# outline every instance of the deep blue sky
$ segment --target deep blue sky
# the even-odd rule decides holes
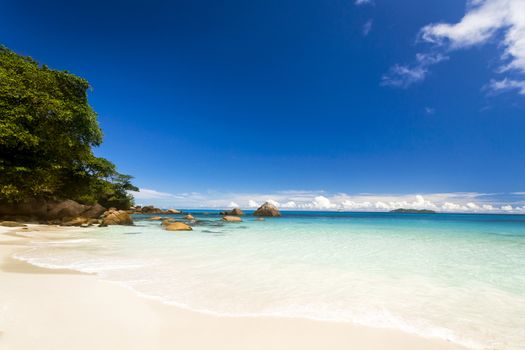
[[[106,138],[96,153],[115,162],[121,171],[135,176],[137,186],[167,192],[206,191],[267,192],[287,190],[323,190],[333,193],[428,193],[461,191],[494,192],[524,191],[525,178],[525,96],[512,92],[495,95],[488,94],[482,87],[494,77],[500,50],[497,42],[451,53],[449,60],[431,67],[426,79],[405,89],[380,85],[381,77],[395,64],[412,62],[416,53],[426,49],[426,44],[415,42],[420,28],[436,21],[457,22],[466,13],[464,0],[376,0],[374,5],[357,6],[350,0],[155,1],[52,1],[5,0],[0,3],[0,42],[21,54],[28,55],[54,68],[67,70],[86,78],[94,86],[89,99],[97,113]],[[362,33],[365,22],[373,20],[369,35]]]

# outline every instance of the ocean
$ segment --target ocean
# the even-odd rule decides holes
[[[19,253],[16,257],[40,266],[55,268],[67,268],[96,273],[103,279],[119,283],[144,296],[189,309],[224,316],[269,316],[305,318],[335,322],[351,322],[367,326],[393,328],[427,337],[443,338],[473,349],[525,350],[525,215],[357,213],[345,212],[283,212],[283,217],[258,221],[248,212],[241,223],[223,223],[216,211],[187,210],[198,220],[190,232],[169,232],[162,229],[159,221],[147,221],[148,215],[134,215],[135,227],[116,226],[80,230],[59,240],[35,241],[30,250]],[[177,219],[182,215],[169,215]]]

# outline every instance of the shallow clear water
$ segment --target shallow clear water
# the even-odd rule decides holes
[[[199,221],[192,232],[168,232],[161,229],[158,221],[145,221],[146,216],[135,216],[136,227],[115,227],[85,230],[75,239],[36,244],[33,249],[17,256],[36,264],[51,267],[69,268],[99,273],[102,278],[122,283],[142,294],[192,309],[226,315],[273,315],[353,322],[371,326],[395,328],[422,335],[444,338],[473,348],[484,349],[525,349],[525,216],[505,215],[355,213],[285,212],[284,217],[257,221],[247,215],[242,223],[221,223],[218,215],[191,211]]]

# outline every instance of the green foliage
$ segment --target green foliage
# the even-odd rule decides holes
[[[126,190],[138,190],[130,183],[131,177],[118,173],[111,161],[93,156],[92,147],[100,145],[102,141],[102,132],[98,124],[96,114],[88,103],[87,92],[89,85],[86,80],[67,72],[50,69],[46,66],[41,66],[31,58],[18,55],[5,47],[0,45],[0,199],[14,201],[37,197],[62,199],[67,198],[86,203],[98,202],[103,205],[127,209],[132,203],[132,198],[127,194]]]

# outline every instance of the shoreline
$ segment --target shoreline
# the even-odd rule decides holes
[[[178,346],[184,349],[207,349],[214,347],[233,349],[345,349],[352,347],[367,350],[466,349],[454,343],[436,338],[425,338],[398,330],[368,327],[345,322],[313,320],[309,319],[271,316],[220,316],[187,309],[169,304],[148,296],[141,296],[138,292],[114,282],[101,280],[94,275],[66,269],[54,269],[39,267],[13,257],[13,255],[27,247],[31,239],[57,239],[58,233],[75,229],[48,227],[41,229],[50,235],[39,234],[40,225],[31,225],[27,230],[34,238],[12,234],[21,228],[1,228],[0,236],[0,346],[16,349],[56,349],[69,348],[68,344],[75,344],[76,349],[112,349],[116,348],[137,349],[166,349]],[[77,341],[82,338],[82,345]]]

